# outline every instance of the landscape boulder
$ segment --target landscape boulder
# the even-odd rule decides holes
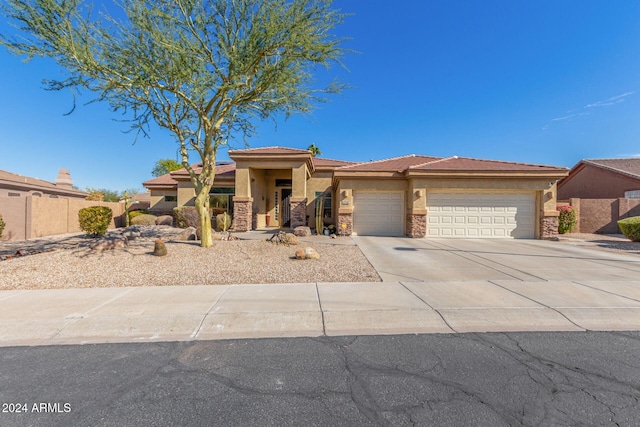
[[[169,215],[162,215],[158,217],[157,217],[155,221],[155,225],[160,225],[173,226],[173,222],[174,220],[173,216]]]
[[[99,253],[108,250],[125,249],[128,245],[128,241],[126,237],[120,235],[118,236],[112,236],[100,239],[97,241],[91,244],[89,248],[93,251]]]
[[[311,236],[311,230],[309,227],[305,226],[299,226],[294,229],[294,235],[300,237],[304,237]]]
[[[289,245],[298,245],[299,243],[299,241],[295,234],[289,233],[287,233],[285,239],[286,237],[286,243]]]
[[[186,227],[181,233],[177,235],[175,239],[177,240],[186,241],[193,240],[197,240],[196,229],[195,227]]]
[[[320,257],[319,253],[314,249],[310,247],[307,247],[303,249],[301,248],[296,250],[295,255],[296,259],[319,259]]]

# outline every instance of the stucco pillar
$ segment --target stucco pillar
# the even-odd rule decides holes
[[[252,224],[252,212],[253,198],[249,197],[244,197],[237,196],[233,197],[234,205],[233,224],[232,227],[234,231],[241,232],[250,231]]]
[[[290,226],[292,229],[301,226],[306,226],[306,206],[307,198],[290,197]]]
[[[426,217],[427,213],[426,204],[426,188],[417,186],[415,180],[410,180],[410,192],[407,201],[407,209],[405,229],[407,237],[418,238],[426,237]]]

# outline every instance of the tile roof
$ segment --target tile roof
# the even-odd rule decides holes
[[[631,177],[640,179],[640,158],[622,158],[618,159],[586,159],[581,161],[581,163],[589,164],[598,167],[620,173]]]
[[[143,182],[143,186],[172,186],[177,184],[176,178],[185,178],[190,176],[186,169],[182,168],[182,169],[157,177],[147,181]],[[218,177],[227,176],[230,178],[235,175],[236,166],[234,162],[229,164],[220,164],[216,165],[215,174]],[[202,169],[202,163],[196,163],[191,166],[196,173],[200,173]]]
[[[335,168],[350,165],[356,163],[354,162],[324,158],[318,157],[314,157],[313,160],[314,166],[317,168]]]
[[[0,182],[2,182],[6,185],[12,185],[18,187],[23,187],[26,189],[41,190],[69,194],[80,196],[85,196],[89,193],[81,190],[66,187],[57,186],[55,183],[36,178],[29,177],[2,170],[0,170]]]
[[[412,154],[410,155],[387,159],[353,164],[338,168],[337,171],[354,172],[403,172],[412,166],[428,163],[433,161],[440,160],[438,157],[426,156]]]
[[[454,156],[445,158],[419,165],[412,166],[408,169],[414,170],[431,171],[567,171],[567,168],[552,166],[503,161],[487,160]]]
[[[236,167],[235,163],[223,164],[217,164],[215,168],[215,174],[216,176],[228,174],[235,174]],[[190,175],[185,168],[169,173],[173,177],[185,177]],[[192,165],[192,167],[195,173],[200,173],[202,170],[202,166],[201,162],[196,164]]]
[[[237,154],[263,154],[267,155],[288,154],[310,154],[310,151],[302,149],[298,149],[276,146],[272,146],[268,147],[264,147],[254,148],[235,150],[230,150],[229,153],[230,155]]]

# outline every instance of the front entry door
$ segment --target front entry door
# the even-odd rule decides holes
[[[292,189],[286,188],[281,189],[281,193],[280,204],[281,202],[280,212],[282,212],[282,221],[280,225],[281,227],[290,226],[290,207],[289,202],[291,201],[287,198],[292,194]]]

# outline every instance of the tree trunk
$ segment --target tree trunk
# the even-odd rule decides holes
[[[201,247],[207,248],[212,246],[213,243],[212,232],[211,218],[209,206],[210,206],[209,196],[210,186],[204,186],[199,191],[195,200],[195,205],[200,218],[201,230]]]

